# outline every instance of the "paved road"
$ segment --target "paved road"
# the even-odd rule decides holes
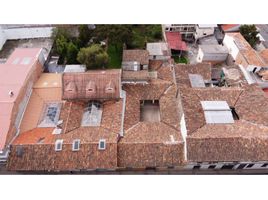
[[[0,165],[0,175],[4,175],[4,174],[8,175],[17,174],[36,174],[40,175],[45,174],[57,175],[64,174],[76,174],[87,175],[85,174],[92,175],[252,175],[258,174],[260,175],[264,175],[268,174],[268,169],[262,169],[256,170],[252,169],[236,170],[217,170],[213,169],[209,170],[187,170],[179,169],[157,170],[151,170],[133,171],[129,170],[111,171],[87,171],[81,172],[77,171],[71,172],[63,172],[55,173],[57,172],[52,173],[44,172],[11,172],[6,170],[4,165]]]

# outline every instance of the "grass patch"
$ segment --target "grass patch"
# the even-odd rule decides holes
[[[122,56],[123,49],[123,45],[117,45],[117,47],[114,45],[109,45],[107,51],[107,52],[109,56],[109,60],[110,58],[108,68],[121,68]]]
[[[175,63],[183,63],[188,64],[188,59],[186,57],[182,56],[181,57],[177,56],[172,56],[173,60],[174,58]]]

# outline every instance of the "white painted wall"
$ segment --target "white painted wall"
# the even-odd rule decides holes
[[[0,26],[0,50],[1,50],[6,41],[6,36],[2,28]]]
[[[229,52],[229,55],[230,53],[235,60],[239,52],[239,50],[234,41],[234,39],[226,34],[223,41],[224,46],[226,46]]]
[[[180,123],[180,128],[182,136],[184,142],[184,146],[185,160],[187,160],[187,148],[186,143],[187,131],[185,119],[184,114],[183,112]]]

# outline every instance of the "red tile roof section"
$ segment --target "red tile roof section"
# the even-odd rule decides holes
[[[167,40],[167,42],[169,46],[170,49],[177,50],[187,51],[187,47],[185,42],[181,40],[183,39],[182,38],[180,32],[165,32]]]

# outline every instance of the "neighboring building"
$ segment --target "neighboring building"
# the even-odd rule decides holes
[[[146,70],[148,69],[149,59],[149,52],[146,50],[142,50],[138,49],[136,50],[125,50],[123,51],[122,64],[122,69],[125,70],[133,71]]]
[[[241,25],[239,24],[221,24],[220,27],[222,31],[222,32],[226,33],[231,32],[239,32],[239,29]]]
[[[10,56],[4,64],[0,64],[0,92],[1,90],[0,99],[0,158],[4,159],[7,154],[9,145],[12,141],[20,132],[20,126],[23,115],[32,92],[32,87],[33,85],[39,77],[43,70],[43,65],[45,61],[43,56],[42,49],[31,49],[29,48],[25,49],[21,48],[15,50]]]
[[[0,51],[7,40],[30,39],[31,38],[47,38],[51,37],[53,29],[53,26],[51,25],[39,25],[22,24],[18,25],[0,25]]]
[[[17,137],[12,144],[7,167],[10,170],[23,171],[65,171],[76,170],[99,169],[113,169],[117,168],[117,156],[118,152],[117,145],[118,139],[123,136],[123,130],[125,103],[125,92],[121,90],[121,85],[120,80],[121,74],[121,70],[101,70],[83,73],[53,74],[43,74],[34,87],[33,93],[29,102],[22,124],[24,132]],[[71,87],[67,84],[71,82],[74,87],[78,86],[79,89],[85,90],[85,93],[80,91],[81,95],[83,94],[83,101],[78,94],[77,98],[70,98],[65,94]],[[108,93],[115,93],[107,98],[103,99],[103,90]],[[62,100],[62,94],[65,99],[69,100]],[[88,97],[86,93],[92,93]],[[118,78],[114,79],[115,73]],[[109,84],[105,86],[104,82]]]
[[[241,65],[245,68],[252,65],[255,66],[261,66],[259,67],[265,66],[265,64],[261,57],[258,54],[250,45],[240,33],[226,33],[224,38],[223,43],[227,48],[234,61],[237,65]]]
[[[187,47],[186,43],[182,40],[182,36],[181,36],[180,32],[170,32],[166,31],[165,33],[166,37],[166,42],[167,42],[170,49],[176,51],[187,51]]]
[[[197,62],[201,63],[202,62],[208,62],[212,64],[216,64],[220,63],[225,62],[227,58],[229,53],[227,48],[225,46],[221,45],[199,45],[199,48],[197,58]]]
[[[181,35],[183,40],[188,41],[194,41],[194,37],[196,32],[196,24],[166,24],[164,25],[163,26],[163,32],[180,32]]]
[[[196,26],[195,39],[196,40],[197,40],[201,38],[209,36],[214,34],[215,29],[217,26],[217,24],[199,24]]]
[[[268,161],[268,128],[268,109],[263,109],[268,106],[268,100],[261,88],[255,84],[251,85],[225,87],[204,87],[204,82],[211,79],[212,74],[210,65],[200,64],[198,65],[175,65],[175,73],[178,90],[183,110],[183,116],[181,119],[181,126],[183,134],[187,135],[186,140],[187,157],[188,163],[187,168],[196,169],[237,169],[266,168]],[[191,77],[195,74],[195,78]]]
[[[146,48],[149,53],[149,59],[152,60],[167,60],[171,58],[171,52],[169,48],[167,43],[163,42],[159,42],[157,43],[147,43],[147,44]]]
[[[258,36],[260,40],[260,44],[259,45],[261,49],[267,49],[268,47],[268,25],[266,24],[258,24],[256,25],[258,32],[259,30],[259,32]]]

